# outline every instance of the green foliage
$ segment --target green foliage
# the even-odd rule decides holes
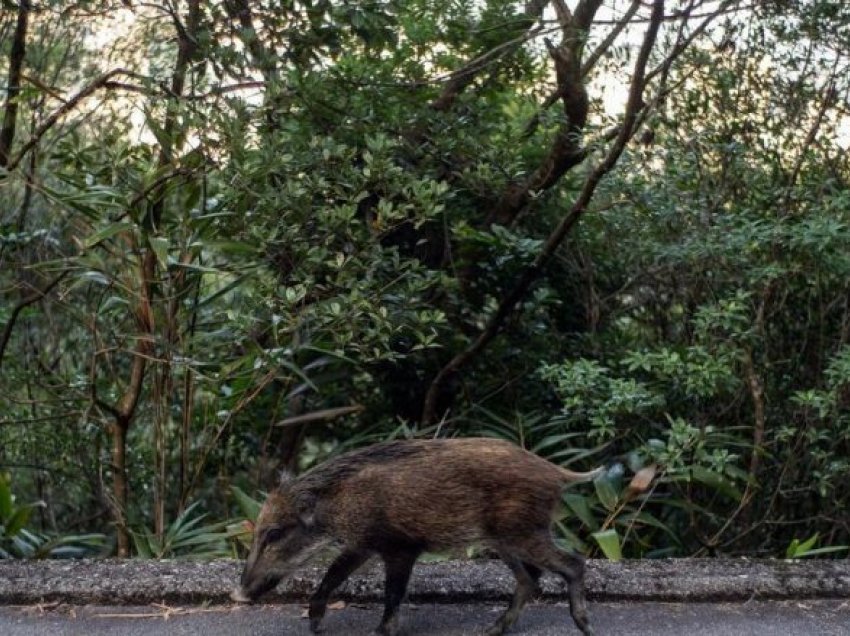
[[[541,377],[553,383],[563,405],[564,415],[568,422],[575,424],[580,422],[590,427],[588,434],[592,439],[608,441],[616,434],[617,418],[637,417],[659,405],[664,397],[652,394],[646,386],[632,379],[613,378],[608,369],[591,360],[580,359],[557,365],[547,365],[541,368]]]
[[[595,532],[592,536],[599,546],[606,558],[612,561],[617,561],[621,560],[622,556],[620,545],[620,540],[616,528],[603,531]]]
[[[819,537],[817,532],[808,539],[802,542],[796,538],[791,542],[786,550],[785,557],[789,559],[795,559],[824,554],[843,552],[849,550],[850,546],[829,546],[818,548],[813,547],[817,544]]]
[[[11,488],[11,476],[7,473],[0,473],[0,559],[15,558],[80,558],[102,554],[106,537],[101,534],[65,535],[51,537],[45,534],[31,531],[26,528],[33,510],[44,506],[43,502],[24,504],[17,504]]]
[[[197,510],[199,502],[195,502],[190,505],[168,525],[160,536],[153,532],[144,529],[132,532],[137,555],[142,558],[150,558],[159,559],[179,557],[201,559],[234,556],[234,549],[230,542],[237,540],[235,533],[229,526],[233,526],[233,522],[219,522],[201,525],[208,514],[199,514]]]
[[[230,489],[236,501],[241,513],[244,518],[252,523],[256,521],[262,506],[262,501],[258,499],[253,498],[237,486],[231,486]]]
[[[25,501],[44,500],[44,509],[18,505],[0,489],[4,552],[10,556],[41,555],[77,545],[47,538],[58,528],[109,531],[128,523],[141,556],[237,554],[251,535],[244,522],[209,523],[209,519],[255,519],[259,503],[248,495],[274,483],[280,469],[301,470],[347,449],[395,436],[488,435],[509,439],[556,463],[578,469],[613,464],[602,478],[566,492],[560,537],[574,548],[615,557],[714,554],[825,554],[810,536],[837,547],[850,543],[845,524],[850,474],[850,306],[850,175],[841,98],[847,92],[847,7],[827,0],[760,3],[713,25],[649,83],[639,134],[598,188],[586,211],[491,342],[441,388],[438,426],[419,425],[425,393],[441,367],[473,342],[568,211],[616,126],[607,90],[632,71],[634,48],[620,40],[585,77],[591,111],[580,136],[588,157],[529,199],[511,223],[492,222],[492,212],[519,192],[564,142],[565,109],[544,106],[553,90],[552,60],[542,38],[557,39],[559,27],[525,14],[536,3],[432,1],[250,3],[250,25],[226,2],[201,3],[194,17],[184,4],[68,3],[58,20],[32,19],[12,155],[36,142],[15,167],[0,174],[0,333],[9,334],[0,353],[0,467],[16,470],[16,489]],[[113,442],[125,422],[128,501],[118,515]],[[118,66],[128,69],[78,103],[69,101],[91,78]],[[612,27],[603,20],[588,31],[583,54],[592,52]],[[675,21],[666,21],[652,64],[670,52]],[[0,77],[9,78],[10,44],[0,42]],[[629,477],[652,468],[652,486],[636,490]],[[476,70],[470,83],[451,96],[466,67]],[[80,551],[100,545],[82,535]]]

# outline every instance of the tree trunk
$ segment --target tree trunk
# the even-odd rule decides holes
[[[2,126],[0,130],[0,166],[8,167],[17,124],[18,100],[22,70],[26,52],[26,40],[30,7],[28,1],[22,0],[19,5],[15,31],[9,56],[9,66],[5,108]]]
[[[113,483],[113,515],[116,528],[117,554],[118,558],[127,558],[130,554],[130,538],[126,515],[128,499],[128,492],[126,462],[126,442],[129,420],[117,415],[112,427],[113,448],[112,453]]]

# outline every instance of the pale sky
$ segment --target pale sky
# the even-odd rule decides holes
[[[605,73],[596,76],[589,86],[592,95],[601,97],[605,117],[616,117],[621,114],[628,94],[628,75],[631,70],[631,62],[627,67],[613,74]],[[137,25],[137,10],[120,9],[111,13],[110,18],[95,30],[89,38],[90,49],[107,53]],[[597,12],[597,21],[613,21],[623,14],[631,3],[631,0],[608,0]],[[138,133],[137,141],[143,143],[156,143],[155,138],[145,126],[145,115],[140,109],[133,108],[130,115],[132,126]],[[618,42],[637,47],[641,41],[646,27],[645,22],[628,28],[619,36]],[[850,116],[839,116],[837,124],[838,132],[836,142],[843,149],[850,149]],[[119,66],[131,65],[129,60],[113,60],[105,59],[104,69]],[[607,25],[597,30],[595,37],[596,41],[612,27]],[[554,20],[555,16],[550,4],[544,15],[545,20]],[[712,3],[708,3],[699,10],[702,14],[711,10]],[[578,5],[578,0],[566,0],[572,10]],[[144,51],[131,49],[133,53],[143,55]],[[646,14],[647,9],[643,8],[639,14]],[[658,40],[664,36],[663,29]]]

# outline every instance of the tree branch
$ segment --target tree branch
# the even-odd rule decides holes
[[[250,53],[256,65],[260,68],[266,83],[277,78],[277,65],[275,57],[263,44],[257,35],[257,31],[254,26],[253,15],[249,0],[225,0],[224,5],[225,10],[232,20],[236,21],[240,24],[239,36]]]
[[[47,132],[65,115],[74,109],[81,102],[99,89],[104,88],[113,77],[120,75],[125,75],[131,77],[138,77],[137,73],[121,68],[117,68],[103,74],[82,89],[49,116],[35,131],[30,139],[25,143],[14,157],[6,166],[7,171],[12,172],[23,159],[29,151],[33,149]]]
[[[809,149],[815,141],[818,132],[822,124],[828,108],[835,100],[836,95],[835,86],[835,73],[838,63],[838,57],[833,67],[832,72],[829,77],[825,82],[822,92],[822,99],[814,120],[806,136],[793,166],[783,197],[782,208],[786,207],[790,201],[791,195],[795,185]]]
[[[654,0],[652,14],[635,66],[622,126],[612,146],[606,156],[587,178],[576,201],[558,226],[549,236],[532,264],[525,269],[513,287],[503,299],[479,336],[462,351],[453,357],[437,374],[429,387],[425,400],[421,420],[423,424],[432,424],[437,420],[436,406],[439,393],[445,382],[476,357],[500,332],[505,322],[559,246],[586,210],[600,181],[615,165],[634,131],[639,109],[643,106],[643,92],[646,85],[646,66],[651,52],[654,46],[663,16],[664,0]]]
[[[546,43],[554,62],[557,81],[557,94],[563,102],[565,120],[556,134],[546,158],[523,184],[511,183],[486,218],[485,225],[498,224],[509,225],[531,200],[533,193],[550,189],[569,170],[583,161],[588,154],[581,142],[581,135],[586,123],[589,105],[587,93],[581,77],[581,54],[587,30],[602,0],[582,0],[577,7],[574,17],[563,0],[555,0],[555,7],[562,29],[562,41],[556,48],[546,39]]]
[[[716,9],[709,13],[696,16],[690,15],[690,9],[678,11],[670,16],[666,16],[664,20],[682,20],[683,25],[690,19],[701,17],[706,18],[685,38],[681,39],[663,62],[647,73],[646,79],[647,83],[664,70],[705,31],[709,24],[719,16],[739,8],[731,9],[732,5],[741,0],[724,0]],[[627,12],[615,25],[611,32],[586,60],[582,67],[582,78],[586,77],[595,66],[599,59],[610,47],[629,22],[636,23],[645,21],[634,18],[637,11],[642,4],[642,0],[635,0]],[[560,96],[559,90],[557,89],[546,97],[537,113],[530,119],[523,132],[523,137],[530,137],[536,130],[539,125],[541,114],[553,106]]]
[[[26,39],[30,6],[29,0],[20,0],[16,24],[9,56],[8,88],[2,127],[0,131],[0,167],[8,167],[11,150],[16,130],[18,106],[17,98],[20,91],[22,71],[26,50]]]
[[[452,74],[441,93],[431,104],[432,109],[439,111],[449,111],[457,97],[473,82],[478,73],[494,60],[504,56],[515,50],[520,44],[528,39],[530,30],[539,20],[548,0],[531,0],[527,6],[524,16],[527,21],[526,32],[521,36],[494,48],[468,62],[460,69]]]
[[[642,4],[641,0],[634,0],[622,18],[616,23],[614,27],[609,33],[587,58],[582,65],[581,72],[582,77],[587,76],[594,67],[598,61],[610,48],[616,39],[625,28],[632,20],[635,15]]]
[[[716,10],[707,15],[703,21],[686,37],[680,39],[671,52],[663,62],[646,74],[646,81],[649,82],[659,74],[668,70],[673,61],[681,55],[685,50],[689,48],[695,39],[700,36],[717,17],[729,10],[730,6],[741,0],[723,0]],[[683,20],[688,21],[689,13],[681,13]]]
[[[13,309],[0,337],[0,369],[2,365],[7,346],[10,340],[12,331],[21,311],[28,306],[33,304],[40,300],[56,286],[70,271],[66,270],[52,279],[43,289],[35,290],[21,300]]]

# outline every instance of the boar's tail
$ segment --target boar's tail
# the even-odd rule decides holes
[[[605,468],[601,466],[593,470],[586,472],[576,472],[563,468],[559,467],[566,480],[567,484],[582,483],[592,481],[601,475],[605,473]]]

